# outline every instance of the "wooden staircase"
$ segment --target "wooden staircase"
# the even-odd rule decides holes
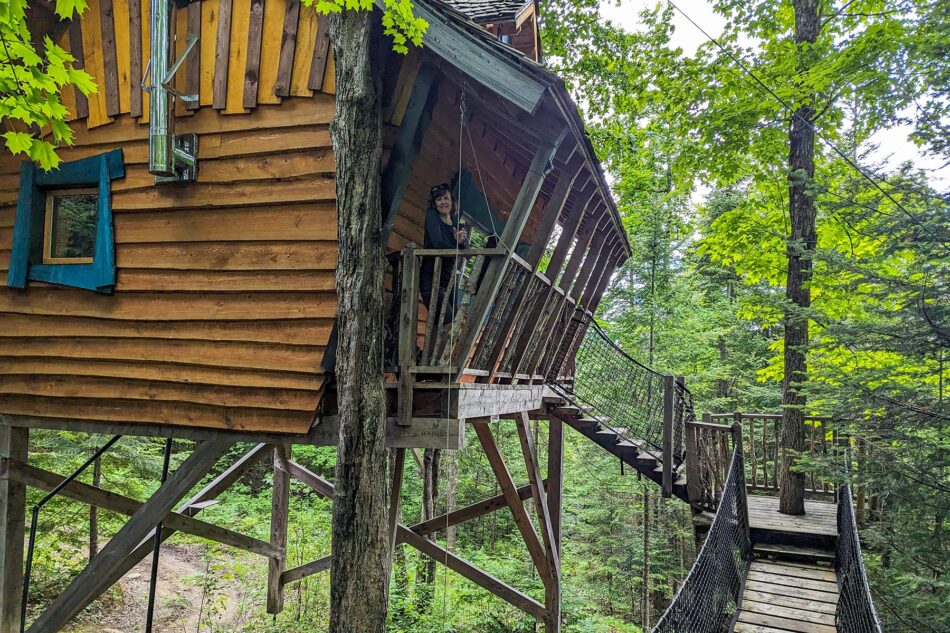
[[[549,408],[549,414],[571,427],[608,452],[616,456],[622,463],[661,486],[663,478],[663,457],[661,452],[642,440],[630,437],[626,429],[611,427],[609,419],[594,416],[588,408],[571,405],[554,405]],[[672,492],[674,496],[688,502],[687,483],[684,463],[678,468],[674,467]]]

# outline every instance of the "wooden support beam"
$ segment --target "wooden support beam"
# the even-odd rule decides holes
[[[273,446],[273,474],[270,540],[271,545],[285,553],[287,535],[290,488],[290,476],[285,466],[291,455],[291,446],[279,444]],[[268,560],[267,595],[267,613],[276,614],[281,612],[283,608],[284,597],[282,575],[285,569],[286,554],[279,557],[273,557]]]
[[[418,322],[419,288],[421,269],[421,261],[415,254],[415,245],[409,244],[402,251],[402,270],[398,346],[399,380],[396,423],[401,426],[410,426],[412,415],[414,377],[410,368],[416,364]]]
[[[390,498],[389,513],[388,520],[390,561],[396,545],[397,526],[399,522],[402,484],[404,476],[406,456],[406,448],[395,449],[393,464],[392,483]]]
[[[513,515],[515,522],[521,533],[531,557],[542,579],[550,577],[545,551],[538,537],[534,527],[521,499],[510,473],[491,432],[489,425],[485,423],[474,423],[476,433],[486,455],[508,505]]]
[[[280,582],[284,585],[301,580],[304,578],[329,570],[332,562],[332,556],[326,556],[315,561],[284,571],[281,575]]]
[[[577,161],[571,159],[577,150],[577,145],[573,143],[569,158],[569,163],[562,172],[543,211],[534,239],[525,256],[525,260],[532,266],[536,268],[550,239],[557,222],[560,217],[575,183],[581,176],[582,170]]]
[[[505,495],[501,494],[433,518],[411,526],[408,528],[415,533],[424,536],[474,519],[491,513],[507,506]],[[516,489],[520,500],[524,501],[532,497],[532,484],[527,484]],[[542,480],[542,484],[547,490],[548,480]]]
[[[673,454],[672,443],[674,416],[674,377],[666,374],[663,378],[664,391],[663,412],[663,432],[662,447],[663,451],[662,462],[662,494],[664,498],[672,497],[673,478],[672,474]]]
[[[198,514],[205,507],[204,503],[215,499],[228,488],[243,474],[269,453],[269,446],[265,444],[258,444],[214,479],[195,495],[180,507],[179,514],[192,517]],[[89,598],[89,602],[95,600],[109,587],[116,583],[142,560],[152,553],[154,529],[101,584],[100,588]],[[171,529],[166,522],[163,526],[161,537],[164,542],[177,530]]]
[[[263,556],[270,557],[282,556],[282,549],[276,548],[269,543],[199,520],[178,512],[170,512],[161,522],[173,531],[181,531]],[[72,481],[59,492],[62,496],[120,514],[133,517],[145,504],[135,499],[78,481]],[[52,490],[64,480],[63,476],[37,467],[18,460],[10,460],[5,463],[9,479],[48,492]]]
[[[522,412],[516,421],[516,425],[530,483],[534,504],[540,525],[552,579],[558,578],[560,566],[558,553],[555,547],[555,541],[551,519],[547,502],[547,497],[541,485],[542,477],[537,452],[535,439],[531,428],[530,419],[526,412]]]
[[[409,182],[411,172],[417,158],[427,123],[425,115],[425,107],[431,93],[436,71],[431,64],[423,64],[419,69],[400,128],[399,135],[392,149],[388,164],[382,176],[381,191],[383,218],[382,240],[384,245],[387,243]]]
[[[26,493],[26,486],[14,479],[5,476],[0,479],[0,631],[20,631],[21,601],[23,578],[23,563]],[[0,458],[6,461],[18,460],[25,463],[28,458],[29,430],[25,428],[4,426],[0,426]]]
[[[60,630],[68,622],[108,585],[104,584],[129,555],[169,513],[177,502],[210,471],[214,464],[231,446],[230,441],[208,441],[198,445],[194,451],[181,465],[138,510],[101,551],[98,556],[77,575],[67,587],[34,622],[29,633],[41,633]]]
[[[549,434],[547,462],[547,472],[549,484],[546,497],[552,529],[553,546],[560,557],[562,551],[561,546],[561,525],[563,513],[562,504],[563,496],[563,476],[564,428],[562,421],[551,417],[548,421],[549,427]],[[545,589],[545,603],[548,614],[546,621],[546,633],[560,633],[561,593],[559,584],[557,588]]]
[[[545,617],[546,611],[543,605],[429,540],[415,533],[409,528],[401,524],[397,524],[397,542],[404,542],[437,561],[530,615],[540,619]],[[334,485],[296,463],[288,461],[288,470],[293,476],[319,494],[327,498],[332,498],[334,491]],[[302,567],[318,570],[329,567],[329,557],[292,570],[296,576],[304,571]]]

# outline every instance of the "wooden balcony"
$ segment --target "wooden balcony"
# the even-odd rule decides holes
[[[390,259],[393,269],[393,298],[388,329],[393,339],[386,364],[396,378],[389,384],[396,392],[393,408],[398,425],[407,426],[435,417],[461,421],[484,420],[541,408],[546,376],[559,374],[567,350],[575,341],[562,326],[565,314],[574,315],[574,300],[516,253],[503,248],[456,250],[420,249],[411,244]],[[433,286],[427,310],[420,294],[420,280],[424,261],[431,261]],[[443,295],[450,299],[439,301],[439,278],[447,265],[455,270]]]

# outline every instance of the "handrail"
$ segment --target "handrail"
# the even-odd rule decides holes
[[[835,617],[837,630],[844,633],[882,633],[882,626],[874,605],[861,552],[861,547],[850,487],[847,482],[839,486],[837,518],[838,538],[836,548],[836,567],[839,589],[839,598]]]
[[[653,628],[652,633],[709,633],[727,630],[737,611],[745,577],[753,556],[744,483],[744,462],[740,442],[734,448],[724,492],[705,540],[686,578],[667,609]]]
[[[39,513],[42,508],[115,444],[123,435],[116,435],[109,440],[101,447],[77,469],[58,484],[37,503],[32,507],[31,523],[28,544],[21,601],[20,628],[21,633],[25,630],[31,580],[32,563],[35,549],[36,533]]]

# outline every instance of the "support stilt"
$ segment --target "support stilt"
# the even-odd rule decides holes
[[[563,466],[564,444],[564,427],[562,421],[552,418],[549,422],[549,433],[547,475],[547,504],[550,517],[553,539],[553,544],[560,560],[562,550],[561,545],[561,527],[563,512]],[[545,602],[549,616],[546,623],[546,633],[560,633],[561,596],[560,582],[556,588],[546,589]]]
[[[282,549],[286,547],[289,505],[289,475],[286,465],[290,458],[291,446],[278,444],[274,446],[274,458],[271,527],[270,540],[271,544]],[[282,612],[284,594],[281,576],[285,568],[286,554],[281,558],[270,558],[268,566],[267,602],[267,613],[276,614]]]
[[[63,593],[41,614],[30,628],[30,633],[42,633],[59,630],[104,589],[114,583],[113,574],[183,497],[195,485],[207,474],[214,464],[231,447],[231,441],[213,440],[200,444],[175,472],[153,495],[118,532],[87,567],[77,575]],[[152,545],[146,542],[146,547]]]
[[[22,484],[4,477],[0,481],[0,631],[11,632],[20,630],[22,584],[23,580],[23,569],[26,487]],[[29,432],[27,428],[4,426],[0,426],[0,457],[24,461],[28,459]]]
[[[400,511],[401,491],[405,467],[406,453],[406,448],[397,448],[395,452],[393,464],[392,485],[390,498],[389,515],[388,520],[390,561],[392,557],[396,545],[397,527],[400,515]]]

